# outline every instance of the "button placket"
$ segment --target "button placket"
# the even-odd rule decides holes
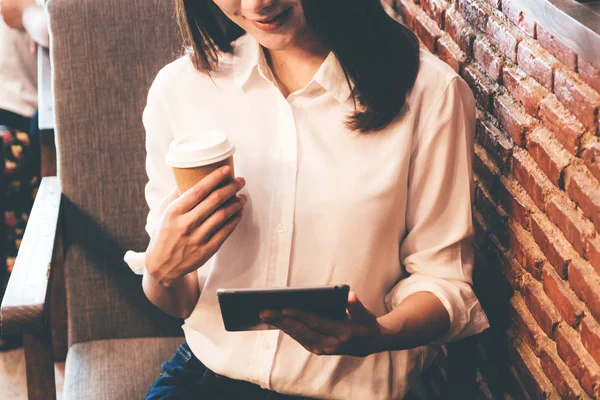
[[[291,253],[294,210],[295,210],[297,158],[297,128],[294,115],[293,102],[294,94],[284,102],[282,109],[284,113],[284,132],[286,132],[285,140],[283,142],[283,154],[284,164],[281,169],[283,177],[282,203],[280,219],[277,228],[279,235],[280,251],[278,255],[278,260],[276,274],[276,285],[283,287],[287,286],[288,281],[290,257]]]
[[[277,198],[281,200],[278,209],[273,216],[280,219],[275,227],[276,231],[273,246],[276,252],[272,266],[275,270],[270,274],[273,279],[273,285],[279,287],[287,287],[292,241],[292,232],[296,193],[297,147],[297,130],[292,106],[282,98],[282,104],[281,108],[285,114],[281,122],[281,160],[280,176],[278,180],[281,184],[277,191]],[[280,334],[278,330],[265,335],[263,346],[265,360],[264,381],[269,386],[276,353],[278,340]]]

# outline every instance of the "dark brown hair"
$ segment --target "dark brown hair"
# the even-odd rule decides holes
[[[349,128],[363,132],[376,131],[386,127],[397,117],[405,104],[406,95],[414,84],[419,67],[419,47],[417,38],[409,29],[393,20],[384,10],[379,0],[301,0],[308,25],[334,54],[342,65],[348,81],[354,85],[353,97],[356,110],[347,120]],[[216,69],[219,52],[233,52],[232,43],[246,32],[234,23],[210,0],[177,0],[178,19],[186,46],[190,48],[193,62],[198,70],[209,73]]]

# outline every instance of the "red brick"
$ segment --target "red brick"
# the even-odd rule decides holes
[[[522,293],[528,308],[542,329],[548,337],[553,338],[555,330],[561,320],[561,316],[543,290],[542,284],[533,280],[529,280],[524,283],[522,287]]]
[[[555,57],[570,69],[575,71],[577,64],[577,54],[566,45],[551,34],[538,24],[537,27],[537,36],[536,38],[539,44],[547,50]]]
[[[550,91],[553,87],[553,71],[557,65],[556,60],[547,53],[547,52],[534,42],[522,41],[518,44],[517,57],[517,63],[522,69]]]
[[[483,110],[490,111],[492,107],[490,107],[492,96],[495,92],[497,84],[475,67],[471,65],[464,67],[461,75],[472,90],[475,98]]]
[[[583,345],[597,363],[600,363],[600,324],[590,316],[588,315],[582,320],[581,339]]]
[[[489,235],[490,243],[489,249],[493,257],[492,262],[497,262],[500,271],[510,285],[515,290],[520,290],[526,278],[527,274],[520,264],[513,258],[508,255],[508,251],[500,242],[495,235]]]
[[[521,71],[511,67],[505,67],[503,71],[503,84],[511,96],[523,106],[526,112],[533,116],[536,116],[538,111],[541,100],[549,94],[548,90],[542,86],[533,79]]]
[[[596,272],[600,274],[600,235],[593,238],[589,238],[587,243],[588,251],[585,258],[589,261],[592,266],[596,271]]]
[[[532,130],[527,139],[527,148],[532,157],[537,163],[552,183],[558,187],[562,186],[562,174],[571,161],[571,156],[555,138],[553,134],[543,127],[539,126]]]
[[[479,142],[487,151],[491,157],[495,160],[496,164],[505,172],[509,170],[512,153],[513,144],[510,138],[505,135],[505,133],[496,128],[492,123],[485,119],[478,119],[477,124],[476,134]]]
[[[586,253],[587,238],[594,234],[594,229],[592,224],[584,218],[581,212],[575,208],[571,201],[560,195],[556,195],[551,197],[548,201],[546,209],[547,215],[550,221],[558,227],[577,252],[583,257]]]
[[[532,236],[521,227],[521,225],[515,222],[511,222],[508,226],[509,244],[509,249],[515,258],[535,279],[540,280],[542,279],[542,272],[545,261],[545,257],[535,242]]]
[[[462,16],[470,23],[475,27],[481,31],[485,31],[488,17],[488,14],[482,5],[476,1],[472,0],[458,0],[459,10]]]
[[[446,10],[449,8],[449,4],[444,0],[421,0],[421,4],[422,8],[437,24],[441,29],[444,29],[444,18]]]
[[[588,218],[594,223],[596,230],[600,231],[600,185],[597,180],[591,177],[587,172],[585,167],[577,165],[570,167],[565,175],[565,189],[570,197],[579,207]]]
[[[553,186],[547,177],[542,172],[535,162],[527,152],[518,148],[514,148],[513,151],[513,164],[512,162],[514,176],[529,195],[533,201],[539,208],[543,210],[545,206],[546,198],[553,190]]]
[[[510,26],[506,24],[496,17],[490,16],[487,23],[487,30],[486,30],[489,41],[499,50],[509,58],[512,62],[516,62],[517,54],[517,45],[522,37],[519,33]]]
[[[525,135],[535,121],[522,110],[520,106],[510,97],[505,95],[494,97],[493,104],[494,115],[498,118],[500,124],[518,146],[522,146],[524,141]]]
[[[548,346],[551,341],[541,329],[526,306],[521,295],[517,292],[510,300],[510,304],[509,313],[515,327],[520,337],[522,337],[536,355],[539,355],[543,347]]]
[[[578,259],[571,262],[569,266],[569,284],[578,297],[585,303],[592,314],[598,321],[600,318],[600,277],[590,265]]]
[[[480,182],[475,189],[475,204],[477,208],[493,230],[497,228],[505,226],[508,220],[508,216],[502,207],[497,204],[490,194],[488,189]],[[489,182],[485,183],[489,185]]]
[[[593,359],[587,352],[581,343],[577,334],[574,330],[566,325],[560,324],[557,330],[556,341],[558,354],[578,380],[587,394],[594,397],[597,393],[597,387],[600,377],[600,369]]]
[[[578,58],[578,72],[581,79],[583,80],[595,90],[600,93],[600,70],[595,67],[580,56]]]
[[[473,167],[474,171],[477,175],[481,181],[485,182],[491,186],[496,180],[500,172],[483,148],[477,144],[475,144],[475,156],[473,160]]]
[[[475,33],[458,12],[454,9],[450,9],[446,11],[445,16],[444,29],[450,36],[469,57],[472,54],[473,42],[475,38]]]
[[[581,338],[584,348],[589,352],[592,357],[597,363],[600,362],[600,326],[594,319],[587,315],[583,320],[581,334]]]
[[[416,35],[420,38],[423,43],[431,52],[435,52],[436,44],[437,41],[441,35],[441,31],[435,22],[428,17],[425,13],[419,13],[415,18],[413,23],[414,25],[413,29]]]
[[[499,183],[496,188],[496,197],[510,216],[526,230],[530,230],[531,223],[530,219],[531,214],[536,207],[535,206],[522,187],[513,179],[511,179],[501,176],[499,180]]]
[[[579,384],[579,383],[570,371],[565,363],[559,358],[555,345],[551,345],[542,349],[540,356],[541,365],[544,372],[563,399],[575,399],[588,398]]]
[[[584,127],[558,100],[555,95],[550,95],[540,102],[539,116],[545,126],[551,130],[562,144],[573,154],[577,154],[579,148],[581,144],[581,138],[585,131]]]
[[[404,16],[405,22],[410,29],[414,29],[414,19],[421,9],[411,0],[398,0],[398,7],[400,14]]]
[[[547,218],[539,213],[533,213],[531,220],[532,235],[548,260],[561,278],[566,279],[568,275],[568,267],[572,260],[576,258],[577,254],[557,228],[550,223]]]
[[[488,40],[482,37],[479,37],[475,39],[473,46],[473,57],[483,68],[492,79],[496,81],[500,81],[504,62],[502,58],[498,53],[491,45]]]
[[[459,47],[447,34],[443,34],[438,40],[436,46],[438,56],[442,61],[446,62],[449,66],[453,68],[456,73],[459,73],[463,64],[464,64],[466,60],[466,56]]]
[[[600,180],[600,139],[596,137],[592,137],[586,139],[583,146],[582,158],[590,171],[596,178]]]
[[[546,376],[541,368],[540,363],[532,351],[520,338],[516,337],[509,347],[509,359],[516,370],[518,371],[519,379],[524,386],[531,399],[536,399],[559,400],[560,396]]]
[[[543,275],[543,287],[545,292],[556,307],[560,314],[569,325],[576,328],[583,317],[584,313],[584,306],[583,304],[566,284],[556,273],[554,269],[548,268],[544,268]]]
[[[600,108],[600,95],[588,85],[578,78],[575,73],[562,69],[557,69],[555,73],[554,84],[554,92],[556,96],[579,120],[587,128],[595,131],[597,123],[598,111]]]
[[[508,220],[508,216],[502,207],[495,203],[487,189],[480,185],[476,188],[475,199],[475,205],[496,235],[504,247],[508,246],[508,236],[505,227]]]
[[[520,290],[527,274],[525,270],[522,267],[516,260],[512,259],[508,260],[506,258],[501,260],[500,265],[500,270],[504,277],[514,290]]]
[[[536,27],[535,21],[530,17],[527,14],[520,3],[520,0],[504,0],[502,3],[502,9],[503,13],[507,16],[509,20],[513,23],[526,34],[531,37],[535,37],[535,33]]]

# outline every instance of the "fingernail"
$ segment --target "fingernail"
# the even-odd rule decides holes
[[[229,175],[231,171],[231,167],[227,166],[226,166],[224,167],[223,167],[221,171],[222,171],[223,175]]]
[[[241,194],[240,196],[242,201],[242,204],[246,204],[248,199],[248,198],[245,194]]]
[[[246,180],[245,179],[240,177],[239,179],[238,177],[238,181],[240,185],[240,187],[241,187],[245,186],[246,182]]]

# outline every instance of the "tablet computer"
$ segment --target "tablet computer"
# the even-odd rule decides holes
[[[238,331],[278,329],[270,325],[263,323],[258,314],[267,309],[281,310],[287,308],[297,309],[306,311],[335,320],[346,320],[346,310],[348,302],[349,286],[345,285],[333,285],[331,286],[282,288],[253,289],[218,289],[217,294],[225,329],[229,331]]]

